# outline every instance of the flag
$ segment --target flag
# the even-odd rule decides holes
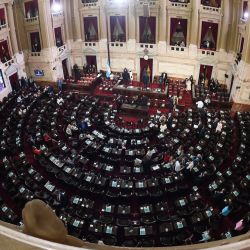
[[[107,66],[106,77],[109,78],[110,78],[111,72],[110,66],[108,60],[107,62]]]

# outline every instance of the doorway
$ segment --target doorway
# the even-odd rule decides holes
[[[152,83],[153,67],[153,59],[151,59],[145,60],[144,58],[140,58],[140,81],[142,82],[143,73],[144,69],[146,70],[149,75],[150,73],[150,83]]]
[[[11,85],[12,90],[18,90],[20,86],[19,85],[18,76],[17,72],[15,73],[10,76],[9,77],[9,81]]]
[[[199,80],[199,84],[206,84],[204,83],[208,81],[211,80],[212,73],[213,69],[213,66],[205,65],[200,65]]]
[[[65,80],[69,78],[69,74],[67,64],[68,60],[67,62],[68,59],[64,59],[63,61],[62,59],[62,66],[64,78]]]
[[[96,56],[88,55],[86,57],[86,62],[88,66],[92,65],[93,66],[94,64],[97,72],[97,63]]]

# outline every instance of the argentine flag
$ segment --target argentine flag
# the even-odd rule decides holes
[[[110,78],[111,72],[110,66],[108,60],[107,62],[107,66],[106,77],[109,78]]]

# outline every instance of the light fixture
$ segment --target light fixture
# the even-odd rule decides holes
[[[51,9],[53,13],[59,13],[62,9],[62,7],[60,3],[58,3],[54,2],[52,5]]]
[[[247,13],[246,11],[244,14],[244,19],[248,19],[249,15],[248,11]]]

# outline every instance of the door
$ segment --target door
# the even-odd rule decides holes
[[[89,55],[87,56],[86,57],[86,61],[88,66],[90,66],[91,65],[92,67],[94,64],[97,71],[97,65],[96,56],[93,56]]]
[[[144,69],[146,69],[147,72],[150,76],[150,83],[152,83],[152,79],[153,65],[153,59],[151,59],[145,60],[144,58],[140,58],[140,80],[142,83],[142,78]]]
[[[19,87],[18,76],[17,72],[13,74],[14,75],[9,76],[9,80],[12,88],[12,90],[18,90],[20,86]]]
[[[69,76],[67,64],[67,59],[63,59],[65,60],[62,60],[62,65],[64,77],[65,80],[69,78]]]
[[[199,83],[205,83],[206,79],[208,82],[211,78],[212,74],[213,66],[205,65],[200,65],[199,81]]]

